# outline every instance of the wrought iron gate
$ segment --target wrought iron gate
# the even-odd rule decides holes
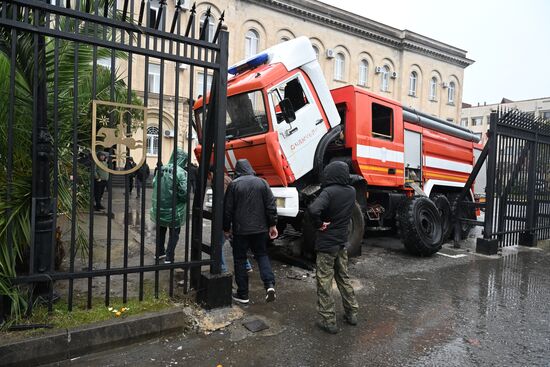
[[[157,297],[163,283],[173,295],[175,270],[183,269],[182,285],[187,292],[189,270],[200,272],[202,266],[210,266],[211,273],[220,274],[223,178],[228,34],[222,30],[223,13],[215,31],[209,28],[211,15],[208,8],[198,30],[195,6],[187,10],[180,1],[158,1],[158,7],[151,7],[153,1],[79,0],[12,0],[0,2],[0,58],[2,97],[0,110],[1,214],[1,294],[8,294],[8,288],[30,285],[28,300],[33,300],[38,292],[48,300],[50,310],[54,289],[65,288],[69,311],[73,308],[75,293],[84,294],[86,307],[91,307],[95,296],[101,296],[107,306],[115,292],[125,302],[133,293],[142,300],[149,284]],[[209,97],[209,107],[202,112],[205,123],[199,167],[195,170],[189,159],[184,167],[168,163],[168,158],[184,152],[191,158],[197,141],[192,127],[194,102],[199,94]],[[171,218],[167,227],[181,227],[181,239],[172,263],[162,262],[160,242],[165,232],[159,223],[163,215]],[[211,230],[204,232],[213,246],[203,244],[203,201],[210,163],[215,166],[212,184],[214,195]],[[156,185],[155,193],[144,185],[133,191],[132,182],[145,175],[145,162],[153,160],[150,170],[159,181],[162,175],[172,175],[172,188]],[[169,188],[173,193],[168,209],[160,204]],[[157,210],[150,210],[152,195],[158,198]],[[178,226],[183,202],[187,203],[183,222]],[[106,187],[103,202],[100,193],[105,181]],[[177,187],[185,176],[188,184]],[[134,167],[129,158],[132,154],[136,158]],[[97,155],[108,157],[104,164]],[[162,282],[162,276],[168,277],[170,282]],[[212,255],[203,260],[203,252]],[[140,198],[129,197],[132,191]],[[34,302],[28,302],[29,312]]]
[[[483,162],[487,161],[487,176],[485,214],[483,225],[483,239],[478,239],[478,248],[487,253],[496,253],[498,247],[519,245],[534,246],[538,240],[550,239],[550,122],[534,115],[516,110],[499,110],[491,114],[490,123],[489,138],[463,191],[463,195],[469,190],[473,181],[481,170]]]

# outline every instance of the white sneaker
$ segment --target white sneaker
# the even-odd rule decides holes
[[[266,302],[273,302],[275,300],[276,296],[275,289],[271,287],[267,289],[266,294]]]

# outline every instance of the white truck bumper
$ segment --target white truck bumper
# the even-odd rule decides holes
[[[296,217],[298,213],[299,209],[299,201],[297,189],[293,187],[272,187],[271,189],[274,196],[276,200],[277,210],[277,215],[285,217]],[[212,207],[212,197],[213,195],[211,187],[206,192],[205,200],[204,205],[204,210],[210,212]]]

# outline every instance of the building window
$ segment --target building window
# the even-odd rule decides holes
[[[156,64],[149,64],[148,77],[148,91],[151,93],[160,93],[160,65]]]
[[[316,56],[317,61],[319,58],[319,50],[317,46],[312,46]]]
[[[436,101],[437,95],[437,86],[438,82],[436,77],[432,77],[432,78],[430,81],[430,90],[429,97],[431,101]]]
[[[368,62],[365,60],[361,60],[360,64],[359,65],[359,82],[358,84],[362,86],[367,86],[368,74]]]
[[[345,64],[345,58],[343,54],[339,52],[336,56],[335,60],[334,79],[339,80],[344,80]]]
[[[208,42],[212,42],[213,41],[215,25],[214,21],[212,16],[208,18],[208,26],[206,29],[206,35],[205,33],[204,39],[208,41]],[[206,14],[203,14],[200,19],[200,26],[199,30],[202,31],[204,24],[206,16]]]
[[[412,72],[411,72],[409,80],[410,80],[409,87],[409,95],[412,96],[416,96],[417,87],[417,83],[418,77],[416,72],[414,71]]]
[[[447,118],[446,121],[452,123],[454,123],[454,119],[452,118]]]
[[[290,40],[290,38],[285,36],[284,36],[282,37],[281,38],[281,42],[285,42]]]
[[[550,111],[542,111],[541,114],[541,116],[543,119],[550,120]]]
[[[246,33],[245,38],[245,58],[248,58],[252,56],[257,54],[259,49],[259,34],[254,30],[250,30]]]
[[[384,66],[381,70],[381,91],[388,92],[389,90],[389,74],[390,70],[388,66]]]
[[[455,83],[451,81],[448,87],[448,104],[454,104],[455,100]]]
[[[481,117],[473,117],[472,120],[472,126],[481,126],[482,124],[482,122],[483,118]]]
[[[197,96],[202,96],[204,93],[204,87],[205,75],[203,72],[199,72],[197,78],[197,91],[196,89]],[[209,74],[207,74],[206,83],[207,81],[206,92],[207,93],[209,93],[212,84],[212,80],[213,76]]]
[[[490,115],[487,115],[486,117],[487,125],[490,125]]]
[[[157,126],[151,126],[147,128],[147,155],[158,155],[159,139],[159,130]]]
[[[460,126],[465,127],[467,126],[468,120],[467,118],[462,118],[460,122]]]

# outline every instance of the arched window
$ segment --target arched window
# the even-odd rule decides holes
[[[339,80],[344,80],[345,64],[345,58],[343,54],[339,52],[336,56],[335,61],[334,75],[334,79]]]
[[[147,155],[158,155],[159,141],[159,128],[156,126],[149,126],[147,129]]]
[[[259,47],[259,35],[256,31],[251,29],[251,30],[247,31],[245,37],[245,58],[248,58],[258,53]]]
[[[206,34],[204,39],[210,42],[212,42],[215,30],[215,26],[214,19],[211,15],[208,19],[208,26],[206,29]],[[199,32],[201,31],[204,25],[206,14],[203,14],[200,19],[200,25]]]
[[[362,86],[366,86],[367,85],[368,75],[368,62],[365,60],[361,60],[360,64],[359,65],[359,82],[358,84]]]
[[[319,50],[317,46],[313,45],[312,47],[313,47],[316,57],[317,61],[319,58]]]
[[[389,74],[390,70],[388,66],[386,64],[381,70],[381,91],[387,92],[388,90],[389,92]]]
[[[448,103],[450,104],[454,104],[455,98],[455,84],[454,82],[450,82],[448,89]]]
[[[430,90],[429,97],[431,101],[435,101],[437,97],[437,87],[438,81],[436,77],[432,77],[430,81]]]
[[[409,88],[409,95],[412,96],[416,96],[417,88],[417,83],[418,77],[416,72],[414,71],[412,72],[411,72],[409,80],[410,81]]]

